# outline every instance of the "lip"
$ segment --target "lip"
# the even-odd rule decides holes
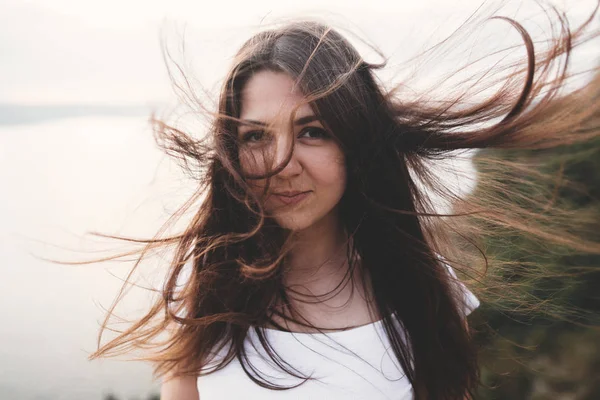
[[[285,191],[283,192],[273,193],[272,197],[281,203],[286,205],[290,205],[299,203],[308,197],[311,191],[303,191],[305,192],[297,191]]]

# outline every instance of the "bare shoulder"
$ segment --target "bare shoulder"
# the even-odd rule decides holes
[[[161,400],[199,400],[199,394],[197,386],[197,377],[189,376],[177,376],[175,377],[171,376],[169,377],[165,377],[161,386]]]

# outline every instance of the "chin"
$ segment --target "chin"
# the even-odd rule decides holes
[[[300,231],[308,228],[313,225],[315,221],[304,216],[286,215],[275,215],[274,219],[279,226],[285,229],[292,231]]]

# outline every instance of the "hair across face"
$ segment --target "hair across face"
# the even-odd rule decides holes
[[[220,281],[213,285],[221,293],[198,300],[194,304],[207,304],[211,314],[226,301],[224,312],[234,311],[246,318],[242,324],[229,324],[237,332],[231,335],[234,344],[242,349],[246,325],[259,325],[269,322],[273,304],[287,304],[287,290],[280,278],[289,242],[279,227],[294,232],[334,222],[350,236],[348,255],[368,271],[373,287],[374,303],[392,340],[394,352],[412,384],[419,387],[431,387],[435,381],[440,393],[462,392],[474,373],[474,365],[464,329],[459,321],[458,304],[454,301],[442,267],[428,245],[417,212],[421,198],[409,173],[409,164],[418,167],[419,161],[414,155],[415,145],[406,141],[416,129],[413,124],[405,123],[405,113],[388,100],[372,72],[377,66],[365,62],[355,48],[336,31],[317,23],[297,22],[279,29],[258,34],[243,45],[226,80],[221,94],[218,119],[214,130],[217,155],[209,173],[211,191],[206,229],[216,235],[219,246],[211,246],[200,268]],[[415,309],[412,304],[439,305],[435,319],[425,317],[427,310]],[[465,357],[462,361],[441,354],[448,347],[460,349]],[[396,330],[392,313],[403,321],[404,333]],[[196,314],[203,315],[208,312],[200,305]],[[401,337],[410,337],[411,343],[402,343]],[[448,376],[450,363],[456,376]],[[265,217],[273,217],[275,227]],[[453,326],[441,331],[437,326]]]
[[[396,144],[388,141],[396,127],[381,90],[375,81],[372,71],[376,66],[366,63],[352,45],[337,32],[321,24],[310,22],[296,22],[278,29],[257,34],[245,43],[239,52],[221,93],[218,124],[215,128],[218,162],[227,173],[214,177],[213,183],[228,179],[240,202],[246,204],[260,203],[265,208],[252,210],[254,215],[272,216],[281,227],[292,230],[301,230],[334,215],[343,215],[340,221],[347,232],[355,232],[366,211],[365,199],[370,196],[366,192],[408,177],[405,166],[380,165],[384,172],[373,167],[372,156],[397,159]],[[396,188],[404,199],[410,197],[405,185],[401,181]],[[307,195],[289,199],[284,196],[295,191],[307,191]],[[305,120],[314,115],[317,120]]]
[[[249,185],[255,193],[264,203],[265,212],[283,228],[296,231],[305,229],[320,223],[335,222],[338,217],[338,204],[344,193],[346,185],[346,173],[344,155],[339,144],[322,124],[320,117],[305,100],[304,95],[295,90],[295,81],[285,73],[264,70],[254,74],[247,82],[241,93],[241,123],[238,127],[239,158],[243,174],[251,176],[265,175],[272,170],[280,170],[269,179],[265,178],[250,180]]]
[[[369,272],[375,301],[393,352],[414,389],[415,399],[471,399],[479,378],[476,350],[463,319],[461,300],[454,294],[451,278],[437,255],[442,254],[449,264],[469,270],[468,263],[487,268],[488,259],[476,244],[495,235],[526,234],[544,239],[543,248],[548,250],[550,242],[578,249],[598,249],[597,242],[571,233],[571,211],[549,208],[535,212],[525,209],[506,187],[505,160],[490,159],[499,169],[480,173],[478,185],[483,187],[479,195],[457,200],[427,166],[430,161],[452,157],[453,151],[468,149],[543,149],[598,137],[598,102],[599,79],[568,97],[557,96],[566,83],[570,50],[598,36],[598,30],[586,31],[597,14],[595,9],[588,20],[573,32],[564,20],[550,50],[537,58],[533,41],[519,23],[503,17],[520,32],[527,50],[527,66],[517,63],[504,88],[482,103],[458,93],[452,102],[435,103],[398,98],[397,87],[388,91],[378,84],[373,70],[381,66],[366,63],[353,46],[336,31],[319,23],[300,21],[257,34],[242,46],[225,80],[216,115],[206,140],[199,140],[175,127],[157,120],[157,136],[161,148],[180,159],[185,167],[198,164],[202,173],[201,204],[184,234],[147,240],[139,259],[158,247],[178,244],[164,294],[142,320],[100,349],[94,356],[112,354],[113,350],[147,349],[152,340],[162,338],[166,324],[175,321],[178,329],[150,360],[159,362],[158,372],[204,373],[214,351],[229,343],[227,355],[215,369],[222,369],[236,357],[250,378],[262,386],[280,389],[251,366],[243,345],[249,329],[272,322],[273,306],[288,296],[281,277],[289,231],[303,230],[337,216],[351,238],[349,250]],[[413,176],[456,203],[456,214],[442,215],[431,212],[429,201]],[[184,263],[193,260],[193,272],[179,297],[177,283]],[[182,318],[169,310],[181,302],[187,314]],[[286,364],[270,353],[273,362],[292,375]],[[503,79],[501,67],[488,71],[494,79]],[[551,232],[545,224],[556,216],[559,222]],[[560,205],[553,192],[547,204]],[[535,209],[545,202],[531,196]],[[152,325],[161,314],[166,314],[162,324]],[[523,78],[523,88],[512,83]],[[399,330],[392,315],[403,323]],[[519,164],[512,171],[521,172]]]

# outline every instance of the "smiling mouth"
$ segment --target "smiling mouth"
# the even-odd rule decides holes
[[[310,191],[301,192],[297,191],[291,192],[285,192],[273,193],[273,198],[277,200],[277,201],[286,205],[295,204],[299,203],[309,196]]]

